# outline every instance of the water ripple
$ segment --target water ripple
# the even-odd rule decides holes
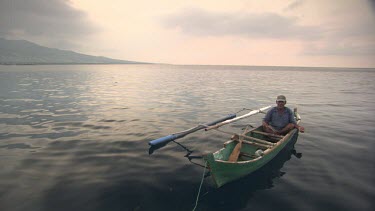
[[[274,97],[280,93],[287,95],[289,107],[298,106],[306,132],[300,136],[294,148],[304,155],[299,159],[287,150],[265,168],[240,180],[218,189],[214,188],[210,177],[205,178],[198,209],[207,210],[373,210],[375,187],[373,182],[374,118],[374,71],[352,71],[336,69],[309,68],[200,66],[147,65],[109,65],[51,66],[0,66],[0,167],[0,203],[3,210],[192,210],[203,169],[189,162],[184,149],[172,142],[152,155],[148,155],[148,144],[150,140],[190,128],[245,108],[257,108],[274,103]],[[197,155],[218,150],[229,136],[213,131],[200,131],[178,140]],[[240,131],[247,124],[258,125],[262,119],[262,115],[222,128],[228,131]],[[269,78],[278,78],[278,83],[271,83]]]

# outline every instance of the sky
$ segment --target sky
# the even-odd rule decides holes
[[[8,39],[24,39],[44,46],[74,51],[87,54],[127,60],[157,63],[211,65],[302,66],[347,67],[375,67],[375,0],[203,0],[198,1],[176,0],[131,0],[0,0],[0,37]]]

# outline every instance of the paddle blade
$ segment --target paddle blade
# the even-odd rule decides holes
[[[171,134],[173,135],[170,135],[156,139],[149,142],[149,145],[152,146],[163,146],[172,141],[176,139],[177,137],[178,136]]]
[[[228,161],[232,162],[236,162],[238,159],[242,146],[242,140],[240,140],[240,141],[234,148],[230,156],[229,155],[229,159]]]

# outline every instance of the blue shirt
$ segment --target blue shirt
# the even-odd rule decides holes
[[[295,119],[293,111],[287,107],[284,107],[284,109],[283,113],[279,113],[277,109],[277,107],[274,107],[270,110],[269,110],[263,120],[277,130],[279,130],[283,129],[286,125],[290,123],[297,124]]]

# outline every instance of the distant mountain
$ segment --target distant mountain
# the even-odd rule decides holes
[[[132,64],[143,63],[139,62],[113,59],[100,56],[92,56],[78,53],[71,51],[55,49],[56,48],[47,48],[25,40],[7,40],[0,37],[0,64]]]

